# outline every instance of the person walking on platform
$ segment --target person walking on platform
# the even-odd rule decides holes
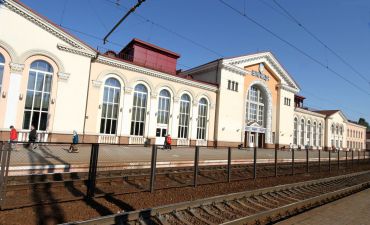
[[[16,143],[18,136],[17,132],[13,125],[11,125],[10,128],[11,129],[10,132],[10,140],[9,138],[10,148],[12,150],[17,150],[16,147]]]
[[[73,133],[72,144],[70,146],[69,151],[70,153],[74,152],[75,153],[79,152],[77,145],[79,141],[79,137],[76,130],[74,130]]]
[[[36,129],[34,125],[31,125],[31,130],[29,134],[29,138],[28,143],[29,141],[28,147],[32,150],[36,149],[37,148],[37,144],[35,143],[37,139],[37,133]]]
[[[166,149],[167,149],[171,150],[172,148],[171,149],[172,140],[171,136],[168,134],[166,137],[166,141],[165,139],[166,145]]]

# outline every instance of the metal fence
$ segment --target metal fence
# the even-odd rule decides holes
[[[188,186],[196,186],[205,184],[271,177],[293,175],[303,173],[335,172],[340,170],[355,169],[362,163],[370,165],[370,151],[339,151],[305,150],[259,149],[255,148],[241,149],[228,147],[219,149],[211,149],[199,146],[173,147],[169,150],[157,145],[152,146],[87,143],[78,145],[78,151],[72,151],[74,146],[69,143],[44,142],[33,145],[23,142],[18,142],[12,145],[7,142],[0,142],[0,205],[1,209],[44,203],[83,199],[122,193],[148,191],[153,192],[159,189]]]

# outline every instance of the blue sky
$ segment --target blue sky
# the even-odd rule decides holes
[[[221,57],[229,57],[253,53],[259,51],[272,51],[281,63],[300,85],[302,94],[307,98],[305,102],[306,106],[322,109],[341,109],[349,119],[357,121],[359,117],[363,117],[370,122],[370,82],[370,63],[370,1],[364,0],[313,0],[307,1],[285,0],[276,0],[308,29],[355,68],[366,79],[362,78],[337,58],[321,44],[316,41],[294,22],[271,0],[224,0],[230,5],[251,17],[322,63],[352,82],[357,88],[344,81],[325,68],[312,61],[289,46],[236,13],[216,0],[146,0],[113,34],[109,39],[113,43],[103,44],[102,39],[127,10],[131,6],[135,4],[136,0],[51,0],[47,1],[21,0],[28,6],[47,17],[57,24],[95,36],[101,39],[93,38],[75,31],[70,31],[93,47],[103,51],[110,49],[118,51],[133,38],[139,38],[181,54],[178,67],[184,69],[208,62]],[[187,37],[190,41],[178,36]]]

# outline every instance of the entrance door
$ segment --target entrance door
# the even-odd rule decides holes
[[[156,139],[155,144],[158,145],[164,145],[165,138],[168,132],[168,130],[167,125],[162,125],[161,127],[161,124],[158,124],[156,131]]]
[[[255,134],[253,133],[252,132],[249,136],[249,147],[254,147],[255,143]]]

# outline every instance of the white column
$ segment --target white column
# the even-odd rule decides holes
[[[132,111],[133,99],[132,91],[133,89],[129,87],[125,87],[124,91],[125,95],[124,93],[123,109],[121,123],[121,135],[124,136],[130,136],[131,118],[132,114],[131,116]]]
[[[156,93],[152,93],[150,97],[150,106],[149,115],[147,115],[148,124],[147,135],[146,137],[151,138],[155,138],[156,136],[156,131],[157,119],[156,115],[158,110],[158,100],[157,95]]]
[[[10,78],[7,101],[5,117],[4,126],[6,128],[10,127],[10,125],[15,125],[16,123],[17,114],[18,106],[20,95],[20,88],[22,76],[22,73],[24,68],[24,64],[10,63],[10,70],[11,68]],[[27,96],[22,96],[24,101],[25,101],[26,97]]]
[[[172,127],[170,133],[173,138],[178,138],[178,134],[179,116],[180,104],[179,102],[180,98],[176,97],[174,97],[173,104],[172,117],[170,118],[172,121]]]
[[[193,101],[192,108],[192,112],[190,117],[193,119],[190,122],[190,128],[189,128],[191,132],[188,134],[190,134],[189,137],[191,140],[196,140],[197,138],[197,126],[198,110],[198,106],[197,102]]]

